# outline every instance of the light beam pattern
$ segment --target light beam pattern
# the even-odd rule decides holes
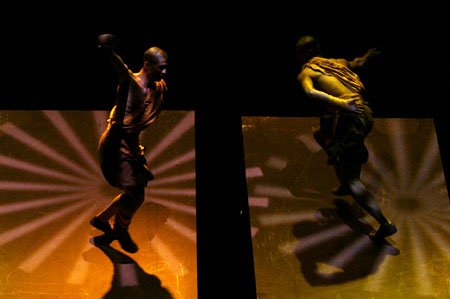
[[[399,233],[387,239],[391,244],[376,245],[367,235],[378,227],[373,218],[359,210],[350,196],[338,198],[331,192],[338,184],[333,168],[327,164],[327,156],[314,141],[311,129],[318,126],[318,119],[312,118],[242,117],[246,169],[261,169],[262,177],[247,176],[247,182],[253,239],[254,259],[258,295],[265,298],[294,298],[303,297],[326,298],[342,297],[375,298],[425,297],[442,298],[450,296],[448,285],[450,260],[450,205],[433,121],[429,119],[375,119],[374,128],[365,142],[370,153],[368,162],[363,166],[361,179],[373,194],[385,215],[397,225]],[[253,198],[267,198],[267,205],[254,205]]]
[[[19,297],[23,294],[42,296],[77,297],[102,298],[111,286],[114,268],[121,287],[140,287],[142,270],[147,274],[157,277],[174,298],[197,298],[196,257],[196,239],[194,113],[189,111],[163,111],[155,124],[143,133],[142,142],[147,149],[149,164],[156,176],[146,189],[146,200],[133,219],[130,232],[140,247],[138,253],[131,255],[126,253],[135,263],[125,263],[112,267],[111,262],[117,262],[104,254],[88,242],[91,237],[100,234],[89,225],[88,221],[121,191],[108,185],[102,176],[97,157],[97,146],[99,138],[106,127],[107,111],[30,111],[33,123],[15,123],[14,119],[20,119],[20,111],[8,111],[10,122],[0,125],[0,263],[0,296]],[[123,252],[116,241],[111,246]]]

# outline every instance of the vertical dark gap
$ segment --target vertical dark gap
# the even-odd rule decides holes
[[[198,260],[198,290],[199,298],[256,298],[256,294],[248,203],[246,188],[246,183],[240,115],[234,112],[229,114],[215,113],[205,110],[196,112],[197,211],[197,232],[198,240],[197,244]]]

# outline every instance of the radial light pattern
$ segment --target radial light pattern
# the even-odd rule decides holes
[[[147,149],[149,164],[157,178],[146,187],[146,200],[133,219],[130,232],[141,249],[132,255],[122,251],[116,240],[111,246],[100,249],[90,245],[89,239],[102,233],[89,226],[89,220],[116,196],[121,190],[110,187],[103,178],[97,158],[97,143],[106,125],[107,111],[2,111],[0,122],[0,297],[25,298],[101,298],[106,294],[119,296],[127,291],[151,297],[158,292],[169,292],[172,298],[197,298],[196,235],[194,113],[189,111],[163,111],[157,121],[143,133],[142,143]]]
[[[257,289],[260,298],[297,298],[301,297],[328,298],[445,298],[450,296],[450,205],[433,120],[429,119],[375,119],[374,128],[365,141],[370,153],[369,162],[364,165],[361,177],[363,182],[373,194],[386,216],[398,226],[398,233],[387,239],[386,244],[376,244],[367,235],[379,226],[370,216],[361,211],[350,196],[338,197],[331,192],[338,184],[333,168],[327,164],[327,157],[314,140],[313,129],[318,126],[318,119],[309,118],[244,117],[242,121],[244,138],[245,157],[247,169],[259,169],[259,176],[247,175],[249,198]],[[257,207],[254,203],[254,198],[265,198],[265,204]]]

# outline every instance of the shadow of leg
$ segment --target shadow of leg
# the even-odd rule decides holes
[[[97,248],[101,250],[109,259],[113,263],[114,269],[113,277],[109,291],[105,294],[103,298],[144,298],[167,299],[171,299],[173,298],[170,293],[166,288],[162,287],[160,279],[157,276],[146,273],[133,259],[119,251],[106,244],[96,244]]]

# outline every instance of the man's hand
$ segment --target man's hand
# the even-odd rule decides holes
[[[356,93],[352,93],[350,94],[346,94],[339,97],[341,104],[341,108],[345,110],[357,113],[361,113],[364,111],[364,107],[362,103],[362,98],[360,94]]]
[[[380,52],[379,50],[375,48],[372,48],[368,50],[368,52],[362,57],[365,58],[366,60],[370,60],[376,57],[381,54],[381,50]]]
[[[117,46],[118,40],[117,36],[112,34],[103,34],[99,36],[98,37],[98,47],[102,49],[113,49]]]
[[[119,77],[119,86],[124,86],[129,84],[130,77],[129,70],[127,66],[123,61],[120,56],[117,55],[114,50],[118,42],[118,36],[111,34],[103,34],[98,36],[98,48],[101,49],[102,53],[109,59],[113,66],[116,70]],[[128,91],[123,92],[129,92]]]
[[[367,64],[369,63],[382,53],[382,52],[375,48],[372,48],[368,50],[364,56],[355,58],[354,60],[349,62],[348,66],[352,69],[359,69],[363,67]]]

